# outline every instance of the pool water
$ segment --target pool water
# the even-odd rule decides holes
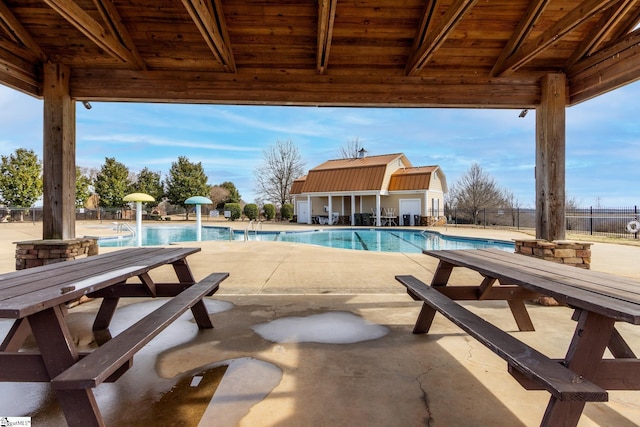
[[[361,228],[349,229],[327,229],[307,231],[292,231],[284,232],[235,230],[232,236],[230,229],[225,227],[202,227],[202,241],[223,240],[280,241],[329,247],[334,248],[383,252],[420,253],[424,250],[467,249],[494,248],[514,252],[514,244],[508,241],[446,236],[436,232],[418,230]],[[177,242],[196,241],[196,228],[192,226],[167,226],[163,227],[143,227],[142,246],[161,246]],[[99,245],[105,247],[115,247],[136,246],[136,239],[130,236],[119,238],[107,238],[99,240]]]

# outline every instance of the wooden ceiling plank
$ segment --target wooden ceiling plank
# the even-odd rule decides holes
[[[493,78],[497,75],[497,71],[501,69],[505,61],[515,52],[530,33],[542,13],[551,0],[538,0],[530,2],[528,9],[510,38],[495,64],[490,74]]]
[[[323,74],[328,65],[329,55],[333,33],[336,9],[337,4],[337,0],[319,0],[318,5],[318,18],[317,63],[317,70],[318,74]]]
[[[15,16],[2,0],[0,0],[0,26],[6,33],[13,42],[23,45],[30,50],[42,61],[47,61],[47,56],[31,35],[18,20]]]
[[[561,38],[565,36],[578,26],[598,13],[606,9],[618,0],[586,0],[568,13],[562,18],[532,41],[524,43],[521,47],[505,60],[501,67],[495,69],[494,76],[506,76],[514,72],[551,46]]]
[[[204,39],[217,60],[221,63],[227,72],[236,72],[236,67],[231,49],[224,16],[221,4],[218,0],[213,0],[210,4],[205,0],[181,0],[184,6],[193,20]]]
[[[132,54],[136,61],[136,64],[139,69],[146,70],[147,68],[130,35],[123,22],[117,9],[111,0],[94,0],[94,4],[100,13],[111,34],[118,37],[120,43],[128,49]]]
[[[565,69],[571,68],[577,62],[584,57],[592,54],[601,44],[604,39],[615,29],[622,19],[634,5],[635,0],[622,0],[616,5],[609,8],[586,36],[565,64]]]
[[[406,68],[406,74],[409,76],[416,76],[426,64],[436,51],[443,43],[468,10],[472,8],[478,0],[456,0],[449,8],[437,27],[430,31],[425,39],[415,51],[411,55]]]
[[[68,21],[72,25],[102,49],[112,56],[127,64],[130,69],[140,69],[140,65],[131,51],[121,44],[111,33],[107,32],[103,26],[95,20],[77,4],[72,0],[45,0],[43,1]]]

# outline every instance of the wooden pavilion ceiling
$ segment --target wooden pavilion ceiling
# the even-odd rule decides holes
[[[568,104],[575,104],[640,78],[640,30],[634,30],[640,20],[640,0],[169,0],[0,0],[0,82],[34,96],[43,96],[43,63],[60,63],[70,68],[70,95],[77,100],[220,103],[229,104],[286,105],[533,108],[541,102],[540,78],[547,73],[565,73],[568,81]]]

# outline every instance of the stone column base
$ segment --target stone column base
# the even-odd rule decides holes
[[[78,238],[69,240],[55,240],[57,239],[16,242],[16,270],[20,270],[65,261],[73,260],[79,257],[97,255],[99,250],[97,242],[97,238]]]
[[[590,269],[591,259],[591,249],[592,243],[569,241],[550,241],[534,239],[535,240],[515,240],[515,252],[521,254],[538,258],[558,263],[574,266],[579,268]],[[550,306],[559,305],[559,303],[552,297],[543,296],[534,301],[539,304]]]
[[[515,252],[525,255],[531,256],[558,263],[566,264],[581,268],[590,269],[591,259],[591,249],[592,243],[569,241],[550,241],[534,239],[536,240],[515,240]]]

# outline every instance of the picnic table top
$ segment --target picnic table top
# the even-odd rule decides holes
[[[574,267],[523,255],[494,249],[474,249],[472,250],[424,250],[425,254],[438,258],[443,262],[472,269],[485,276],[498,279],[500,283],[516,285],[554,298],[558,301],[567,305],[588,310],[612,318],[634,324],[640,324],[640,280]]]
[[[21,318],[37,312],[78,298],[84,295],[124,281],[131,277],[137,276],[162,265],[173,263],[199,251],[201,248],[167,247],[144,247],[138,248],[124,249],[68,262],[63,262],[7,273],[0,275],[0,318]]]

